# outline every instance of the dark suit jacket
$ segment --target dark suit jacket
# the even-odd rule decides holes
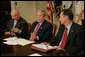
[[[0,26],[1,31],[1,35],[5,34],[4,33],[4,29],[6,28],[6,22],[5,17],[1,15],[0,23],[1,27]]]
[[[35,35],[39,36],[39,40],[34,40],[37,42],[45,42],[51,40],[53,27],[52,24],[45,20],[41,25],[38,30],[37,34]],[[35,28],[38,23],[37,21],[32,24],[30,33],[33,33]],[[29,36],[29,38],[30,38],[30,37]]]
[[[70,54],[75,54],[80,51],[84,49],[84,29],[79,25],[73,22],[69,33],[67,39],[66,45],[65,46],[65,50]],[[55,38],[52,42],[49,43],[54,46],[55,45],[59,45],[60,42],[64,31],[65,27],[64,25],[61,25],[58,32],[56,37]]]
[[[23,37],[23,38],[27,36],[28,26],[27,22],[22,18],[20,18],[17,23],[15,27],[16,28],[20,29],[22,32],[20,33],[16,33],[15,32],[16,36]],[[6,28],[6,31],[10,31],[13,27],[14,23],[14,19],[12,19],[9,23],[8,28]]]

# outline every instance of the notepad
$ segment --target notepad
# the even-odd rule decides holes
[[[36,44],[32,44],[32,46],[33,46],[44,49],[50,49],[54,47],[48,45]]]
[[[54,49],[52,48],[54,47],[45,45],[39,44],[32,44],[31,48],[35,50],[42,51],[40,52],[45,52],[45,53]]]

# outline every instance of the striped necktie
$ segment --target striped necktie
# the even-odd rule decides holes
[[[40,22],[36,27],[34,31],[35,36],[40,26]],[[34,37],[31,37],[31,41],[34,41]]]

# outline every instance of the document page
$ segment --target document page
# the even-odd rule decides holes
[[[22,45],[23,46],[29,44],[34,43],[34,41],[27,40],[22,38],[12,37],[8,37],[10,38],[2,39],[7,41],[3,42],[4,44],[11,45]]]
[[[51,46],[39,44],[32,44],[32,46],[33,46],[44,49],[50,49],[54,47]]]

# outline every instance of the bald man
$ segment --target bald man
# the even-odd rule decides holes
[[[18,36],[24,38],[27,36],[28,26],[27,22],[22,18],[20,17],[20,13],[16,10],[12,10],[11,13],[12,19],[9,23],[8,28],[6,30],[5,35],[13,35]]]

